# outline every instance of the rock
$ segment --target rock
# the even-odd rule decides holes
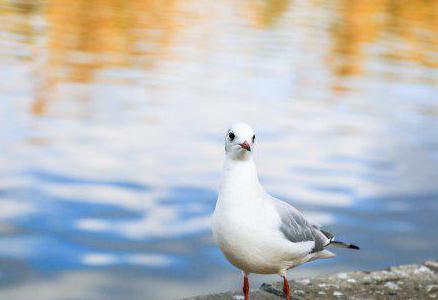
[[[427,267],[425,266],[420,266],[419,268],[414,271],[414,272],[419,273],[424,273],[433,274],[433,271]]]
[[[333,294],[333,296],[337,297],[341,297],[345,295],[344,294],[338,291],[334,291]]]
[[[242,294],[241,293],[233,292],[227,292],[225,293],[214,294],[208,295],[198,296],[190,298],[186,298],[186,300],[239,300],[243,300],[244,298]],[[250,292],[250,299],[255,300],[278,300],[278,296],[259,290],[255,290]]]
[[[427,261],[423,264],[427,267],[437,273],[438,273],[438,261]]]
[[[318,285],[318,287],[322,288],[326,288],[329,286],[325,283],[322,283]]]
[[[391,290],[398,290],[400,289],[398,285],[395,283],[391,281],[389,281],[387,282],[383,285]]]
[[[308,279],[301,279],[303,280],[299,280],[296,282],[303,285],[307,285],[310,284],[310,280]]]
[[[407,299],[418,300],[438,298],[438,261],[429,261],[421,265],[405,265],[389,268],[391,269],[371,272],[357,272],[341,273],[329,276],[322,277],[301,279],[294,281],[289,281],[292,291],[291,295],[293,300],[304,300],[317,299],[321,300],[338,299],[367,299],[372,300]],[[250,291],[250,300],[270,300],[274,299],[278,300],[278,297],[284,298],[282,282],[277,282],[270,284],[264,284],[258,289]],[[242,299],[242,292],[227,292],[224,293],[188,298],[192,300],[238,300]]]
[[[434,292],[438,292],[438,285],[434,284],[433,284],[426,286],[426,291],[429,293]]]

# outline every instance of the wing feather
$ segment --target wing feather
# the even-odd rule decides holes
[[[314,246],[311,253],[318,252],[324,250],[324,247],[328,245],[333,238],[333,234],[321,229],[307,220],[302,213],[289,204],[280,200],[274,199],[276,204],[276,209],[280,216],[281,220],[280,230],[289,241],[296,243],[310,241],[314,241]]]

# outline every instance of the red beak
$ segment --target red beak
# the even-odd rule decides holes
[[[244,143],[240,144],[239,145],[244,149],[248,151],[251,151],[251,149],[249,144],[246,140]]]

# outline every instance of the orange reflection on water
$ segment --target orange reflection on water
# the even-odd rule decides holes
[[[108,67],[115,66],[126,66],[140,63],[144,68],[152,65],[157,56],[163,55],[178,27],[175,19],[177,8],[177,1],[173,0],[163,1],[141,1],[87,0],[74,1],[58,0],[50,2],[47,8],[48,34],[48,47],[52,53],[55,62],[61,60],[76,67],[72,77],[80,81],[87,81],[93,69],[104,66]],[[70,51],[89,55],[82,58],[83,64],[79,55],[75,58]]]
[[[252,12],[251,16],[254,26],[263,28],[273,25],[289,7],[292,1],[288,0],[274,0],[254,1],[250,0],[245,2],[249,11]]]
[[[394,34],[396,38],[391,48],[388,48],[385,55],[390,58],[401,60],[413,61],[429,67],[438,67],[438,61],[437,57],[438,47],[438,1],[416,0],[409,0],[405,1],[388,1],[387,7],[388,11],[388,19],[387,23],[388,31]]]
[[[339,76],[349,76],[361,73],[366,60],[370,58],[364,54],[366,47],[373,47],[379,42],[384,49],[383,54],[384,58],[415,62],[430,67],[437,67],[438,63],[436,59],[438,36],[438,2],[421,0],[398,1],[380,0],[371,1],[347,0],[340,0],[338,4],[336,19],[332,28],[333,51],[332,68],[335,74]]]
[[[362,72],[362,62],[364,58],[363,48],[364,44],[375,40],[377,35],[382,29],[382,22],[376,16],[384,10],[384,0],[373,1],[371,6],[369,2],[361,1],[356,1],[340,0],[339,5],[338,14],[331,31],[333,44],[332,50],[333,61],[332,59],[334,73],[339,76],[354,75]]]
[[[216,9],[236,13],[229,18],[235,28],[227,27],[220,34],[230,36],[243,31],[257,40],[257,33],[263,30],[273,34],[281,34],[273,48],[289,45],[285,39],[291,38],[289,33],[308,32],[328,39],[330,45],[321,64],[316,67],[329,70],[328,77],[332,90],[341,91],[349,88],[344,84],[346,77],[357,77],[365,73],[369,62],[385,63],[395,61],[409,62],[423,67],[438,68],[437,54],[438,50],[438,1],[418,0],[397,1],[383,0],[364,1],[358,0],[339,0],[328,3],[321,1],[302,2],[286,0],[269,0],[236,2],[231,1],[219,2],[214,5],[198,1],[110,0],[80,0],[76,1],[56,0],[45,2],[26,0],[7,2],[1,0],[0,13],[3,20],[13,19],[13,23],[4,25],[2,30],[23,36],[24,43],[31,45],[32,54],[28,59],[36,61],[34,102],[31,111],[36,114],[45,114],[49,103],[59,98],[58,91],[61,83],[87,84],[95,80],[97,71],[108,68],[117,68],[151,70],[162,62],[170,62],[174,47],[203,47],[202,43],[194,46],[191,39],[177,39],[179,33],[188,27],[189,22],[193,27],[192,33],[206,35],[214,42],[217,32],[209,30],[211,24],[221,23],[222,14],[208,14]],[[288,27],[289,22],[277,22],[298,15],[312,16],[316,11],[324,13],[325,18],[316,17],[308,22],[293,23],[295,27]],[[44,24],[42,29],[31,21],[33,17],[40,18]],[[308,51],[312,51],[320,44],[310,43]],[[241,23],[232,18],[245,18],[251,21]],[[194,61],[201,65],[203,60],[194,57]],[[235,30],[239,27],[248,26],[244,31]],[[307,26],[313,29],[308,31],[302,29]],[[315,67],[303,65],[303,69]],[[229,53],[237,57],[240,53]],[[203,20],[194,18],[201,15]]]
[[[61,82],[69,82],[86,83],[92,81],[98,69],[116,67],[150,69],[158,60],[166,57],[167,50],[174,36],[180,25],[177,21],[178,2],[174,0],[160,1],[149,0],[145,1],[87,0],[72,1],[58,0],[48,3],[44,15],[47,22],[47,43],[48,57],[42,73],[45,78],[37,87],[36,96],[32,111],[37,114],[44,114],[47,104],[50,100],[52,95]]]

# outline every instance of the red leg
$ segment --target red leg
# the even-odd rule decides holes
[[[287,278],[285,277],[287,276],[283,276],[283,291],[285,295],[287,300],[291,300],[290,295],[290,290]]]
[[[244,274],[243,288],[244,298],[245,300],[249,300],[249,282],[248,278],[246,274]]]

